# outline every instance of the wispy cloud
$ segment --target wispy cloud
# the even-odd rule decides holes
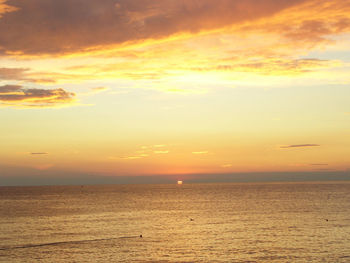
[[[99,93],[104,92],[110,89],[106,87],[93,87],[95,88],[91,88],[91,91],[94,93]]]
[[[141,159],[143,157],[139,156],[127,156],[125,157],[120,157],[120,159],[129,160]]]
[[[165,151],[153,151],[154,154],[166,154],[170,152],[167,150],[163,150]]]
[[[108,159],[113,160],[135,160],[145,158],[149,156],[149,154],[141,153],[143,154],[138,154],[126,156],[117,157],[115,156],[109,156]]]
[[[36,72],[34,72],[29,68],[6,68],[2,67],[4,68],[0,68],[0,80],[6,80],[23,81],[35,83],[54,83],[57,81],[54,79],[54,75],[53,73],[45,72],[40,73]]]
[[[162,148],[166,146],[167,145],[161,144],[156,144],[158,145],[153,145],[154,148]]]
[[[92,96],[96,94],[105,92],[109,90],[109,88],[105,87],[92,87],[94,88],[90,88],[88,91],[79,93],[80,96]]]
[[[0,17],[1,19],[2,15],[10,12],[14,12],[15,11],[19,9],[13,6],[9,6],[11,5],[6,4],[7,0],[0,0]]]
[[[304,59],[282,58],[284,57],[270,59],[264,56],[259,57],[261,58],[255,58],[253,61],[249,62],[242,63],[241,58],[236,57],[232,58],[232,62],[227,59],[224,64],[223,61],[213,61],[215,66],[193,68],[193,70],[198,71],[210,71],[247,72],[255,73],[263,75],[295,75],[312,72],[320,69],[340,66],[341,64],[339,61],[323,60],[312,58]],[[245,54],[245,61],[253,54]]]
[[[71,104],[75,101],[75,93],[65,91],[64,89],[42,89],[26,88],[22,86],[18,85],[5,85],[0,87],[0,105],[4,106],[13,107],[33,107],[31,108],[40,107],[56,107],[67,106]]]
[[[330,164],[324,163],[314,163],[310,164],[310,166],[327,166]]]
[[[295,144],[297,145],[292,145],[280,146],[280,148],[297,148],[312,147],[317,147],[321,146],[318,144]]]
[[[47,152],[32,152],[29,154],[34,155],[46,155],[49,153]]]
[[[0,68],[0,80],[23,80],[27,78],[25,76],[26,72],[30,69],[26,68]]]
[[[222,164],[221,167],[224,168],[228,168],[232,167],[232,164]]]

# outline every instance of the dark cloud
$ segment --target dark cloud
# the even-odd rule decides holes
[[[24,80],[25,78],[25,73],[30,69],[24,68],[0,68],[0,80]]]
[[[6,68],[2,67],[4,68],[0,68],[0,80],[7,80],[24,81],[36,83],[52,83],[57,82],[52,78],[44,78],[40,77],[40,75],[44,75],[45,77],[45,74],[41,73],[34,73],[28,68]]]
[[[292,145],[282,146],[279,148],[296,148],[311,147],[317,147],[321,145],[317,144],[298,144],[296,145]]]
[[[23,87],[19,85],[3,85],[5,86],[0,86],[0,95],[2,94],[6,94],[20,90]]]
[[[307,20],[303,21],[299,27],[295,28],[288,26],[284,28],[286,30],[282,33],[287,37],[296,40],[300,40],[304,41],[306,40],[314,42],[321,41],[325,40],[325,36],[339,33],[344,31],[348,31],[350,28],[350,19],[340,17],[339,20],[332,22],[320,20]]]
[[[284,34],[286,37],[298,40],[311,39],[315,41],[320,41],[322,40],[322,36],[327,35],[332,33],[332,29],[331,28],[327,23],[323,21],[311,20],[306,20],[297,28],[296,29],[291,27],[285,27],[285,31]]]
[[[63,104],[71,103],[74,101],[75,93],[68,92],[60,88],[58,89],[35,89],[27,88],[17,85],[5,85],[0,87],[0,104],[7,106],[17,106],[40,107],[55,106]]]
[[[45,152],[32,152],[29,154],[34,155],[46,155],[49,153]]]
[[[271,15],[288,7],[306,0],[215,0],[164,0],[160,1],[148,0],[31,0],[24,1],[20,0],[9,0],[5,3],[18,9],[14,11],[5,13],[0,20],[0,53],[51,54],[74,52],[103,45],[110,45],[133,41],[162,38],[180,32],[189,32],[193,33],[208,29],[213,29]]]

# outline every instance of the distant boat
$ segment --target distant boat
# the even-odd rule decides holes
[[[178,185],[182,185],[183,183],[183,181],[179,180],[177,182]]]

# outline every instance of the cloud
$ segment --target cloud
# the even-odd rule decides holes
[[[34,155],[46,155],[49,153],[47,152],[32,152],[29,154]]]
[[[3,13],[0,19],[0,56],[10,55],[11,65],[21,65],[16,68],[0,68],[0,79],[22,81],[45,84],[50,83],[67,83],[72,84],[100,80],[120,80],[141,81],[133,87],[149,88],[174,93],[205,93],[205,89],[189,88],[188,81],[195,87],[198,82],[201,87],[214,83],[234,86],[234,81],[243,80],[247,82],[257,75],[269,76],[279,76],[304,75],[319,71],[324,72],[345,65],[337,60],[324,60],[311,57],[305,58],[312,49],[325,50],[330,44],[343,41],[339,36],[350,31],[350,2],[341,0],[216,0],[164,0],[160,1],[142,0],[59,0],[9,0],[5,2],[0,0],[8,8],[13,7],[11,12]],[[348,81],[347,77],[341,76],[333,74],[319,74],[322,79],[329,81]],[[40,61],[21,63],[28,56],[32,58],[40,55]],[[102,87],[89,91],[93,93],[104,91]],[[60,62],[52,64],[48,68],[41,66],[54,61]],[[253,80],[257,86],[263,82]]]
[[[13,11],[4,13],[0,21],[0,47],[2,47],[2,53],[12,54],[16,53],[33,54],[49,54],[68,53],[93,50],[102,46],[107,46],[151,39],[162,39],[178,33],[187,33],[192,34],[207,30],[211,30],[227,26],[255,20],[273,15],[277,12],[305,1],[301,0],[286,1],[276,0],[247,0],[243,1],[221,0],[214,1],[210,0],[164,0],[160,1],[142,0],[77,0],[73,2],[69,0],[32,0],[28,1],[8,0],[2,9]]]
[[[94,93],[98,93],[107,91],[109,89],[106,87],[94,87],[96,88],[91,88],[92,92]]]
[[[0,86],[0,94],[15,92],[21,89],[23,87],[19,85],[3,85],[5,86]]]
[[[0,68],[0,80],[21,80],[25,79],[25,73],[30,69],[26,68]]]
[[[140,156],[129,156],[125,157],[121,157],[121,159],[128,160],[132,160],[139,159],[143,158]]]
[[[278,17],[275,16],[273,19],[261,21],[261,23],[246,26],[245,30],[258,32],[257,31],[275,34],[279,34],[281,36],[281,40],[290,40],[296,50],[301,46],[309,48],[322,44],[332,42],[332,36],[350,31],[350,1],[334,0],[308,0],[301,3],[279,13]]]
[[[89,96],[94,95],[96,94],[105,92],[109,90],[109,88],[105,87],[92,87],[94,88],[90,88],[87,92],[83,92],[78,95],[83,96]]]
[[[164,0],[160,1],[144,0],[77,0],[73,2],[69,0],[32,0],[28,1],[12,0],[0,0],[0,40],[1,54],[27,54],[31,55],[73,53],[78,52],[89,52],[116,46],[124,47],[131,44],[140,43],[144,44],[150,40],[159,42],[173,37],[178,38],[231,28],[241,35],[246,35],[252,32],[262,32],[266,34],[275,34],[286,40],[293,40],[295,48],[300,45],[312,47],[323,41],[329,41],[328,36],[350,31],[350,2],[342,0],[224,0]]]
[[[295,145],[290,145],[284,146],[280,146],[280,148],[297,148],[312,147],[318,147],[321,145],[317,144],[299,144]]]
[[[310,166],[328,166],[328,164],[326,163],[312,163],[314,164],[310,164]]]
[[[16,7],[12,6],[6,4],[6,0],[0,0],[0,18],[1,18],[3,14],[16,11],[17,10],[19,10]]]
[[[166,146],[165,144],[156,144],[158,145],[153,145],[154,148],[162,148]]]
[[[130,156],[122,157],[119,159],[128,160],[132,160],[144,158],[150,156],[147,154],[139,154],[141,155]]]
[[[5,85],[0,87],[0,105],[4,106],[13,107],[58,107],[72,104],[75,100],[75,93],[65,91],[65,90],[60,88],[56,89],[40,89],[26,88],[22,86],[18,85]]]
[[[224,164],[220,166],[223,168],[228,168],[232,167],[232,164]]]
[[[113,156],[109,156],[108,159],[113,160],[135,160],[144,158],[149,157],[149,154],[143,153],[136,153],[136,154],[118,157]]]
[[[52,83],[56,82],[53,77],[55,76],[49,76],[48,78],[48,75],[53,75],[53,73],[40,73],[32,72],[30,68],[0,68],[0,80],[10,80],[23,81],[37,83]]]
[[[163,151],[153,151],[153,153],[158,154],[166,154],[170,152],[167,150]]]
[[[282,57],[278,58],[265,58],[267,57],[256,58],[250,62],[241,63],[242,59],[235,57],[231,62],[223,64],[222,61],[217,61],[218,65],[213,66],[209,67],[203,67],[193,68],[193,70],[200,71],[216,71],[243,72],[251,72],[260,74],[265,75],[293,75],[310,72],[325,68],[329,68],[339,66],[342,64],[338,61],[316,59],[314,58],[301,59],[285,58]],[[246,54],[244,60],[249,60],[249,54]],[[212,61],[215,63],[216,61]]]

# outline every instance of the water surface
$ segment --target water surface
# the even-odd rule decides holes
[[[345,182],[334,182],[320,183],[313,183],[213,184],[149,185],[68,186],[14,187],[0,187],[0,262],[6,262],[350,262],[350,184]]]

